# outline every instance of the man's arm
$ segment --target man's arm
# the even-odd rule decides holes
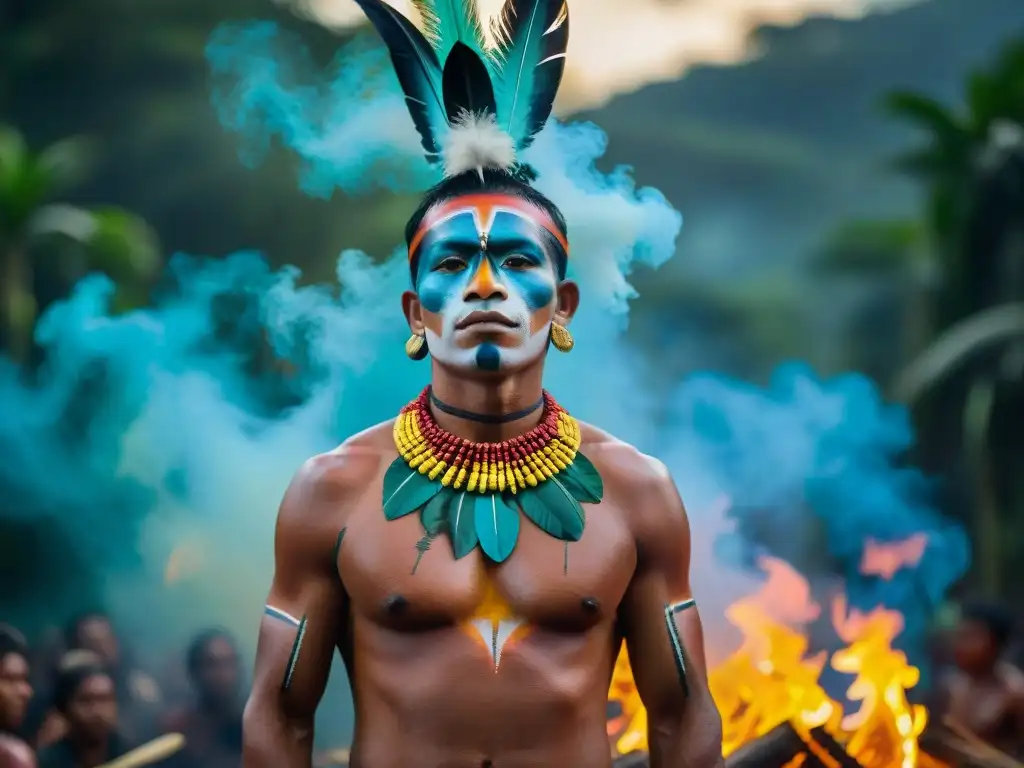
[[[651,768],[718,768],[723,765],[721,719],[708,687],[701,624],[691,589],[689,575],[691,546],[689,525],[680,497],[664,465],[647,457],[636,457],[639,467],[634,506],[629,511],[638,549],[638,566],[622,607],[623,630],[636,685],[648,715],[648,736]]]
[[[357,484],[359,464],[343,447],[336,452],[313,458],[299,471],[286,493],[279,510],[275,538],[275,571],[260,628],[253,685],[243,719],[243,767],[248,768],[308,768],[311,764],[315,712],[323,694],[330,671],[334,651],[343,630],[345,599],[336,564],[336,551],[346,507],[351,504]]]

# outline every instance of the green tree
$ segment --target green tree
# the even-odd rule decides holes
[[[968,76],[963,107],[955,110],[918,93],[890,93],[885,102],[890,113],[925,130],[926,142],[897,159],[897,167],[924,182],[928,191],[927,226],[941,277],[932,312],[939,335],[896,379],[896,394],[912,401],[924,398],[926,419],[940,411],[959,410],[960,451],[974,477],[974,521],[979,560],[985,587],[995,593],[1004,583],[1001,565],[1021,555],[1020,536],[1004,535],[1012,528],[1010,511],[1024,506],[1024,494],[1017,479],[1024,449],[1021,431],[998,441],[995,436],[1001,410],[1012,414],[1020,410],[1024,363],[1024,166],[1024,41],[1010,41],[990,68]]]
[[[142,220],[116,207],[87,209],[58,201],[58,196],[81,179],[87,170],[88,147],[81,139],[62,140],[37,152],[32,150],[18,131],[0,125],[0,346],[17,361],[24,362],[30,349],[32,333],[40,304],[40,287],[44,282],[36,267],[43,258],[55,259],[54,270],[46,270],[68,285],[87,271],[103,271],[119,285],[119,300],[128,305],[145,299],[145,286],[159,264],[159,251],[154,234]]]

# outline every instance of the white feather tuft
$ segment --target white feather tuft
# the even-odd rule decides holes
[[[483,178],[484,169],[508,170],[514,166],[516,161],[516,149],[514,139],[498,126],[494,114],[479,114],[463,111],[456,119],[443,142],[442,153],[444,176],[451,177],[474,170]]]

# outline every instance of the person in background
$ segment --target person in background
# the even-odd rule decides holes
[[[118,705],[115,682],[103,664],[90,653],[77,652],[64,659],[55,682],[54,705],[66,725],[65,734],[58,740],[39,752],[39,768],[94,768],[119,756],[129,749],[118,729]]]
[[[185,748],[174,761],[172,765],[190,768],[237,768],[241,761],[242,737],[242,713],[244,702],[241,665],[235,641],[229,633],[221,629],[210,629],[197,635],[190,644],[186,656],[186,666],[194,697],[190,705],[170,714],[165,720],[164,731],[182,733],[186,740]]]
[[[1013,631],[1013,621],[1009,614],[998,605],[976,603],[965,606],[952,638],[954,669],[939,683],[940,710],[948,719],[1009,754],[1021,754],[1024,750],[1024,672],[1005,660],[1005,652]]]
[[[23,722],[33,691],[30,683],[27,645],[22,635],[15,629],[6,625],[0,625],[0,768],[35,768],[36,763],[33,751],[19,736],[18,732]]]
[[[154,735],[162,703],[161,690],[155,679],[133,665],[126,656],[110,619],[105,613],[92,611],[82,614],[70,623],[65,633],[66,650],[84,650],[96,654],[108,669],[115,684],[118,701],[121,706],[123,732],[135,740],[142,740]]]

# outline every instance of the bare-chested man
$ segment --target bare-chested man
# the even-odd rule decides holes
[[[276,568],[261,628],[253,689],[244,720],[244,765],[248,768],[294,768],[310,766],[314,716],[337,648],[345,661],[356,705],[352,768],[600,768],[611,764],[606,731],[606,694],[620,643],[626,641],[639,691],[648,711],[651,768],[715,768],[722,765],[720,718],[708,690],[700,622],[690,584],[690,531],[681,500],[664,465],[596,428],[574,421],[541,386],[548,347],[568,353],[574,343],[566,327],[578,308],[579,288],[565,277],[569,249],[566,223],[556,206],[530,186],[531,174],[514,159],[548,117],[563,65],[569,18],[562,1],[511,2],[501,29],[503,72],[477,55],[483,45],[472,24],[432,12],[433,2],[422,3],[431,42],[378,0],[357,0],[386,41],[429,158],[443,161],[445,179],[428,193],[405,231],[413,286],[401,299],[412,335],[405,349],[413,359],[430,358],[430,386],[395,419],[352,437],[334,451],[312,459],[298,472],[281,505],[276,532]],[[599,371],[580,371],[581,386]]]
[[[947,716],[991,744],[1014,755],[1024,757],[1024,672],[1004,660],[1003,656],[1012,631],[1012,619],[1001,607],[977,602],[965,607],[953,638],[953,649],[956,668],[941,684],[942,708]]]

